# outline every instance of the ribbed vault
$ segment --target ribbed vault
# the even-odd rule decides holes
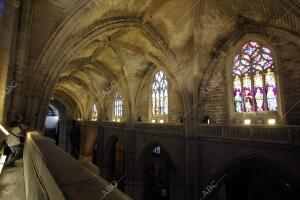
[[[146,73],[152,70],[153,66],[164,70],[179,90],[185,110],[189,112],[193,110],[198,99],[198,88],[204,86],[214,70],[211,69],[215,61],[222,53],[223,49],[235,34],[242,32],[247,34],[247,27],[267,27],[268,31],[277,30],[298,36],[300,31],[299,0],[285,0],[279,2],[275,0],[247,0],[243,1],[235,0],[230,1],[208,0],[199,1],[193,0],[182,1],[178,0],[157,1],[153,0],[132,0],[128,1],[118,0],[111,1],[103,0],[85,0],[81,1],[59,0],[36,0],[35,2],[26,1],[27,8],[35,8],[26,10],[30,28],[30,45],[26,51],[27,71],[35,74],[31,82],[27,82],[26,89],[39,97],[31,98],[29,93],[27,105],[37,105],[34,112],[42,114],[46,112],[50,97],[60,93],[60,99],[65,102],[70,98],[74,101],[81,116],[87,119],[92,105],[96,103],[100,110],[104,110],[107,94],[112,85],[123,93],[129,101],[129,111],[131,115],[135,115],[135,106],[140,95],[141,85],[147,81],[143,80]]]

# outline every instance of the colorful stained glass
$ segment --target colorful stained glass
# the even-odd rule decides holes
[[[253,65],[253,69],[254,67],[256,71],[257,70],[261,71],[262,69],[263,68],[259,65]]]
[[[97,121],[98,117],[97,109],[96,104],[93,104],[92,113],[91,120],[93,121]]]
[[[261,112],[267,110],[273,111],[278,109],[277,92],[275,74],[272,70],[274,66],[272,55],[270,49],[262,45],[258,42],[254,41],[249,41],[243,45],[241,49],[238,54],[234,57],[233,62],[233,88],[234,106],[235,112],[248,112],[257,111]]]
[[[121,94],[117,92],[116,94],[115,101],[115,108],[114,106],[115,110],[114,115],[117,117],[122,117],[123,115],[123,99],[121,95],[119,95]]]
[[[234,62],[238,60],[239,59],[239,55],[236,55],[234,58]]]
[[[263,80],[262,75],[258,72],[260,71],[256,71],[256,74],[254,76],[254,93],[255,103],[255,107],[256,111],[264,111],[264,102],[263,85]]]
[[[160,71],[155,74],[154,80],[152,84],[152,114],[155,115],[167,115],[168,113],[168,82],[165,74],[161,71]]]
[[[264,47],[262,47],[262,50],[267,53],[270,54],[271,52],[268,48]]]
[[[272,72],[270,68],[267,71],[267,73],[265,75],[266,91],[267,95],[267,104],[268,110],[272,111],[276,111],[278,107],[277,98],[277,94],[276,81],[274,72]]]
[[[248,75],[247,72],[243,78],[243,88],[244,104],[244,108],[246,112],[251,112],[253,111],[252,100],[252,94],[251,79]]]
[[[233,92],[234,100],[235,112],[240,112],[244,111],[242,109],[242,93],[241,89],[242,89],[240,77],[236,75],[234,79],[234,94]]]

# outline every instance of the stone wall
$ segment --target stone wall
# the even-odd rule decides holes
[[[198,125],[193,135],[187,137],[183,137],[183,125],[147,124],[136,123],[132,128],[126,128],[126,125],[121,123],[106,123],[99,126],[98,139],[98,147],[97,164],[101,170],[103,176],[108,179],[111,168],[110,161],[114,141],[119,139],[125,147],[125,171],[126,175],[125,182],[125,192],[135,199],[143,199],[143,180],[145,166],[143,166],[148,154],[155,146],[159,145],[166,156],[164,157],[172,167],[169,171],[170,176],[177,178],[171,179],[171,183],[170,191],[172,200],[191,199],[200,199],[203,195],[202,191],[210,184],[212,180],[216,181],[225,174],[229,175],[234,170],[239,170],[236,164],[254,160],[257,162],[265,163],[273,170],[283,175],[292,186],[296,188],[300,188],[300,176],[298,168],[299,159],[297,155],[299,154],[299,127],[290,127],[286,126],[280,127],[259,126],[257,127],[210,125]],[[219,185],[224,184],[221,181]]]
[[[280,108],[277,114],[261,114],[261,120],[265,122],[267,117],[275,117],[278,123],[282,124],[299,125],[299,107],[300,95],[298,90],[299,82],[299,57],[298,59],[299,46],[292,40],[294,39],[292,33],[287,33],[291,37],[284,38],[268,32],[260,32],[257,34],[253,34],[252,31],[247,34],[243,34],[239,37],[232,37],[225,43],[223,48],[219,50],[220,54],[211,64],[212,69],[206,73],[209,81],[205,82],[199,89],[199,121],[205,116],[209,116],[216,123],[235,123],[236,117],[234,117],[232,95],[232,78],[231,73],[233,56],[240,48],[238,45],[242,42],[247,40],[247,38],[260,41],[262,40],[268,40],[266,44],[273,47],[273,56],[275,61],[276,69],[278,74],[277,79],[279,87],[278,93],[279,97]],[[248,117],[253,118],[254,124],[258,116],[256,113],[248,114]],[[244,123],[241,118],[240,123]],[[261,27],[257,27],[258,31]],[[210,86],[215,84],[215,87]]]
[[[282,84],[283,99],[282,100],[284,105],[285,115],[285,119],[287,124],[296,125],[300,125],[300,66],[300,56],[299,58],[300,47],[294,43],[288,40],[288,38],[277,38],[277,43],[275,45],[277,49],[279,54],[280,64],[280,72]]]

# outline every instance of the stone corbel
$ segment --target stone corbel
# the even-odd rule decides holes
[[[22,0],[8,0],[8,2],[16,8],[20,7],[21,1]]]

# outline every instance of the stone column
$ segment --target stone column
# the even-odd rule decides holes
[[[16,53],[15,49],[17,32],[19,11],[20,1],[6,0],[8,1],[4,1],[4,6],[1,23],[0,44],[0,76],[0,123],[5,123],[6,121],[7,112],[9,111],[10,103],[9,103],[11,98],[10,95],[15,85],[12,81],[10,77],[13,76]]]
[[[31,1],[23,1],[21,7],[20,4],[21,1],[9,0],[10,4],[15,10],[19,10],[20,16],[18,17],[19,21],[18,29],[17,33],[16,50],[16,58],[15,65],[13,71],[13,80],[16,84],[16,86],[13,90],[11,94],[10,107],[8,115],[9,119],[13,118],[17,114],[22,114],[24,118],[24,121],[29,123],[32,119],[26,117],[26,106],[29,99],[28,91],[30,91],[25,87],[28,83],[33,81],[32,77],[27,77],[33,72],[27,66],[28,47],[29,45],[31,26],[32,15],[33,9],[31,9]]]
[[[91,124],[85,124],[80,126],[81,135],[80,148],[80,160],[84,160],[88,162],[92,163],[94,147],[95,143],[97,139],[97,125]]]

